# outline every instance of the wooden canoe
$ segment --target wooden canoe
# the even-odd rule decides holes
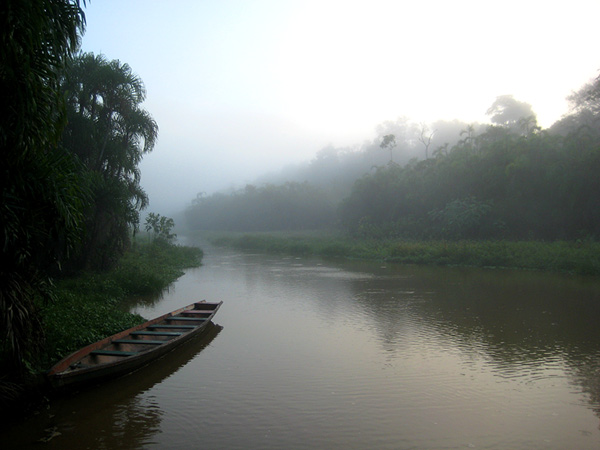
[[[94,343],[81,349],[61,360],[48,371],[47,378],[54,388],[74,387],[129,373],[159,358],[203,331],[210,322],[223,302],[213,303],[202,301],[184,307]]]

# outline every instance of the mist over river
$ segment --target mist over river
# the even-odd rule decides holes
[[[148,319],[198,300],[225,301],[208,334],[136,373],[52,402],[49,408],[0,434],[1,448],[18,449],[371,449],[458,449],[462,448],[525,449],[600,449],[600,279],[533,272],[392,265],[374,262],[336,261],[275,255],[245,254],[201,244],[205,252],[203,267],[187,271],[161,298],[143,299],[131,307]]]

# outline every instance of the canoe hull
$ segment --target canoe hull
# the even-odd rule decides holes
[[[66,357],[51,368],[47,374],[47,378],[53,388],[58,389],[72,388],[95,383],[129,373],[149,364],[165,355],[189,340],[202,334],[208,327],[212,319],[223,302],[215,303],[199,302],[187,306],[106,338],[81,349]],[[112,351],[103,351],[107,348],[113,348],[118,341],[131,343],[135,341],[145,348],[141,352],[113,352],[120,354],[127,354],[127,356],[99,356]],[[159,345],[146,346],[144,342],[153,342],[158,345],[157,341],[145,341],[136,335],[158,333],[163,340]],[[173,323],[179,323],[185,321],[179,317],[202,316],[198,319],[184,319],[198,325],[193,326],[183,325],[169,325]],[[147,330],[159,329],[178,330],[174,332],[169,331],[163,332],[152,331],[148,333]]]

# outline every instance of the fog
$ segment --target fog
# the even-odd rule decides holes
[[[208,193],[240,186],[292,164],[302,165],[316,158],[323,147],[356,148],[373,141],[389,122],[405,116],[419,124],[441,120],[468,123],[490,121],[485,114],[498,96],[510,95],[531,105],[541,126],[548,127],[567,111],[566,97],[598,73],[600,58],[597,53],[596,21],[600,8],[597,1],[574,1],[566,3],[530,2],[431,1],[415,2],[393,1],[209,1],[151,2],[91,1],[86,7],[87,27],[81,49],[128,63],[145,84],[148,96],[144,106],[160,126],[157,146],[141,163],[142,185],[150,197],[149,210],[171,215],[185,207],[200,192]]]

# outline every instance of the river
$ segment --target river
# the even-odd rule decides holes
[[[242,253],[205,246],[204,266],[188,271],[161,298],[143,299],[131,307],[148,319],[200,299],[224,302],[209,334],[132,375],[53,401],[46,409],[0,434],[1,448],[36,449],[371,449],[583,449],[600,448],[600,279],[519,271],[409,266]]]

